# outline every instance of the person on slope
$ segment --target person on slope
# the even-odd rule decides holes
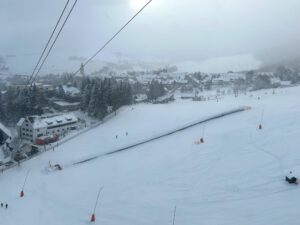
[[[298,179],[294,176],[293,175],[291,170],[290,173],[287,177],[286,175],[285,179],[286,181],[291,184],[298,184]]]

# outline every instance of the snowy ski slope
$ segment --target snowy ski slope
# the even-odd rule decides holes
[[[96,212],[96,224],[117,225],[159,225],[172,224],[173,208],[177,205],[176,224],[195,225],[254,225],[266,225],[299,224],[298,220],[300,208],[299,200],[300,194],[299,186],[287,185],[282,178],[291,170],[300,176],[299,138],[300,134],[300,103],[298,99],[300,87],[277,90],[274,96],[270,90],[251,93],[237,97],[227,96],[218,102],[196,102],[179,100],[168,105],[152,105],[142,104],[127,108],[110,121],[55,149],[55,152],[47,152],[27,162],[0,175],[0,202],[7,202],[9,206],[8,210],[0,208],[0,224],[11,225],[75,225],[88,224],[99,187],[104,186]],[[203,145],[195,145],[195,141],[201,137],[202,129],[200,125],[129,150],[103,157],[80,165],[72,166],[72,163],[92,155],[104,153],[156,134],[164,132],[205,117],[245,105],[252,106],[251,110],[208,122],[206,125]],[[58,163],[64,167],[63,171],[50,172],[46,168],[50,159],[53,164]],[[25,189],[25,196],[22,200],[19,196],[28,168],[30,172]],[[257,129],[264,108],[263,130]]]

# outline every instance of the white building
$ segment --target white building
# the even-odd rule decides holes
[[[65,94],[71,97],[76,97],[80,96],[80,90],[78,88],[74,87],[69,84],[67,85],[63,85],[62,87]]]
[[[35,144],[37,138],[50,136],[55,135],[61,136],[65,134],[71,130],[77,129],[78,124],[78,120],[77,116],[73,113],[66,114],[52,117],[34,116],[30,116],[25,118],[21,118],[17,124],[17,127],[19,138],[27,140]]]

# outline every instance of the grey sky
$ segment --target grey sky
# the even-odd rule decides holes
[[[274,58],[274,52],[285,54],[284,49],[288,49],[288,55],[297,56],[300,32],[300,0],[154,0],[149,6],[102,54],[97,57],[98,61],[112,60],[114,52],[121,52],[135,59],[175,62],[180,61],[199,61],[211,58],[249,53],[266,57],[270,51]],[[71,17],[47,62],[44,71],[60,72],[64,70],[72,71],[81,61],[69,59],[83,59],[90,56],[138,10],[132,7],[131,0],[79,0],[77,5]],[[12,72],[30,73],[65,3],[65,0],[0,0],[0,24],[1,28],[0,43],[0,55],[5,59]]]

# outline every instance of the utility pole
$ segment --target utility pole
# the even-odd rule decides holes
[[[28,170],[23,184],[22,189],[20,193],[20,197],[24,197],[24,190],[27,180],[30,170]]]
[[[95,212],[97,207],[100,194],[103,188],[104,187],[101,187],[98,192],[97,198],[95,204],[92,216],[91,215],[91,220],[89,221],[94,222],[96,221]]]

